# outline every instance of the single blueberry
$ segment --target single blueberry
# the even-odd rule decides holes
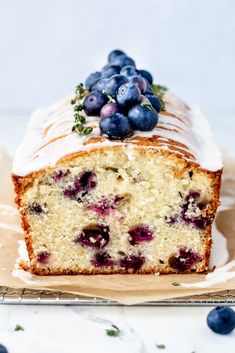
[[[104,104],[106,104],[106,103],[108,99],[105,95],[98,91],[93,91],[85,97],[83,104],[83,106],[85,113],[89,116],[94,116],[99,115],[100,111]]]
[[[123,75],[117,74],[119,75],[115,75],[110,78],[109,78],[107,82],[104,90],[106,95],[108,95],[114,98],[116,98],[116,95],[118,90],[120,86],[128,82],[128,78]]]
[[[82,173],[75,177],[74,182],[72,185],[70,185],[63,190],[63,195],[73,200],[77,200],[84,196],[92,189],[96,187],[97,183],[96,177],[95,173],[91,172],[92,171],[88,171]],[[80,195],[77,194],[81,193],[80,194]]]
[[[91,73],[87,78],[85,82],[85,87],[89,90],[96,84],[101,77],[101,73],[99,72],[93,72],[95,73]]]
[[[129,57],[124,54],[120,55],[114,58],[112,62],[112,65],[116,65],[121,67],[122,68],[126,66],[134,66],[134,67],[136,66],[134,61],[133,59]]]
[[[133,129],[141,131],[149,131],[151,130],[157,125],[158,121],[158,115],[156,111],[151,107],[147,105],[138,104],[133,107],[129,110],[128,117],[130,121],[133,128]]]
[[[4,347],[1,343],[0,346],[0,353],[8,353],[8,351],[5,346]]]
[[[113,260],[112,260],[110,255],[105,251],[98,251],[94,256],[94,257],[91,262],[92,262],[93,265],[98,268],[101,267],[108,267],[113,265]]]
[[[181,248],[178,253],[171,256],[168,261],[170,267],[181,272],[187,271],[188,270],[193,266],[202,260],[198,253],[194,252],[190,249]]]
[[[146,70],[139,70],[139,74],[146,79],[149,83],[151,86],[153,83],[153,78],[151,74],[151,73]]]
[[[224,334],[229,334],[235,327],[235,313],[231,308],[223,306],[219,306],[210,311],[207,317],[207,323],[210,329],[216,333],[226,335]]]
[[[121,69],[120,74],[121,74],[128,77],[130,76],[137,75],[138,73],[137,69],[133,66],[129,66],[131,65],[127,66],[126,66]]]
[[[132,130],[130,123],[127,117],[119,113],[117,113],[112,115],[101,118],[99,125],[102,134],[106,135],[109,139],[123,139],[131,135],[133,131]]]
[[[101,74],[102,78],[108,78],[112,76],[120,73],[120,66],[114,65],[106,65],[103,69]]]
[[[145,95],[148,99],[152,105],[155,110],[159,113],[161,109],[161,103],[158,97],[152,94],[145,94]]]
[[[152,240],[153,238],[153,233],[148,227],[144,226],[140,226],[133,228],[128,232],[129,234],[129,242],[133,245],[139,244],[143,242],[148,242]]]
[[[119,105],[117,103],[111,102],[106,104],[105,104],[102,108],[100,112],[100,117],[103,117],[112,115],[117,113],[121,113],[121,109]]]
[[[118,49],[111,51],[108,56],[108,62],[110,63],[117,57],[121,55],[125,55],[125,53],[121,50]]]
[[[121,265],[119,266],[126,269],[124,270],[131,270],[134,272],[140,270],[143,265],[145,261],[145,260],[144,256],[129,255],[122,258],[119,263]]]
[[[108,80],[107,78],[103,78],[99,80],[92,88],[92,90],[96,90],[102,92],[105,88],[105,86]]]
[[[130,77],[129,76],[129,81],[137,85],[139,88],[142,94],[144,94],[146,91],[147,87],[146,80],[142,77],[138,75],[134,75]]]
[[[141,93],[139,88],[136,84],[129,82],[119,87],[117,97],[117,102],[118,102],[120,106],[127,108],[128,108],[140,102],[141,98]]]
[[[96,176],[93,172],[89,171],[86,172],[82,173],[81,173],[78,178],[75,178],[75,182],[74,184],[78,191],[79,190],[88,191],[96,187],[97,183],[96,182]]]
[[[109,241],[109,227],[108,227],[104,225],[92,225],[83,229],[79,235],[74,239],[74,243],[78,243],[82,245],[83,246],[85,246],[93,248],[102,248],[106,246]]]
[[[154,95],[154,92],[153,92],[150,84],[145,78],[147,87],[146,90],[145,95],[148,94]]]
[[[51,254],[49,252],[45,251],[42,251],[38,253],[37,256],[37,261],[42,264],[45,265],[49,263],[49,261]]]

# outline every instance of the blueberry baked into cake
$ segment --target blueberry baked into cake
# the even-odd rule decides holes
[[[26,135],[16,154],[13,167],[13,178],[16,195],[16,202],[20,211],[29,258],[29,270],[38,275],[140,273],[144,274],[199,273],[207,271],[212,243],[211,227],[219,202],[222,167],[220,154],[213,140],[212,132],[206,119],[198,109],[189,107],[164,87],[153,83],[152,75],[147,70],[138,70],[134,61],[119,49],[109,53],[108,64],[99,72],[92,73],[83,84],[78,85],[75,93],[50,107],[36,111],[31,118]],[[26,268],[27,264],[22,261],[21,266]]]

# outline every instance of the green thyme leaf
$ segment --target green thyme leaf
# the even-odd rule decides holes
[[[79,123],[84,124],[86,121],[85,117],[83,115],[76,113],[75,115],[74,113],[75,123]]]
[[[83,134],[85,135],[89,135],[93,130],[93,128],[91,127],[85,127],[83,130]]]
[[[120,330],[116,325],[112,324],[111,326],[113,327],[109,329],[106,329],[106,334],[111,337],[117,337],[121,335],[121,331]]]
[[[165,104],[163,100],[163,97],[166,91],[168,90],[167,87],[161,85],[155,84],[154,83],[151,87],[153,92],[159,99],[161,103],[161,110],[165,110]]]
[[[78,112],[83,110],[83,108],[82,104],[79,104],[74,106],[74,111]]]
[[[83,86],[83,83],[79,83],[81,84],[77,85],[75,91],[76,95],[80,96],[79,97],[79,99],[85,98],[83,97],[86,95],[86,91]]]
[[[72,105],[76,104],[76,99],[77,101],[76,97],[72,99],[71,98],[71,103]]]
[[[90,134],[93,130],[93,128],[88,126],[83,126],[86,122],[86,120],[82,102],[83,98],[89,93],[83,86],[83,83],[80,83],[80,84],[76,86],[75,93],[76,94],[75,98],[71,100],[71,104],[75,107],[73,107],[74,111],[74,124],[72,127],[72,132],[74,132],[80,135],[86,135]]]
[[[14,329],[14,331],[24,331],[24,329],[21,325],[17,324]]]
[[[155,344],[158,349],[164,349],[167,347],[163,344]]]
[[[152,110],[153,109],[151,103],[146,102],[142,102],[141,105],[142,106],[148,108],[150,110]]]

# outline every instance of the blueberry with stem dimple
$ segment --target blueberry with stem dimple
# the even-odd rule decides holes
[[[101,73],[99,72],[93,72],[95,73],[91,73],[88,77],[85,82],[85,87],[89,90],[96,84],[101,77]]]
[[[136,105],[130,109],[128,113],[128,117],[130,121],[133,128],[133,129],[141,131],[150,131],[157,125],[158,121],[158,115],[156,111],[150,106],[147,104],[144,103]]]
[[[116,95],[118,91],[119,87],[128,82],[128,78],[123,75],[117,74],[119,75],[115,75],[108,79],[108,80],[105,87],[104,91],[107,96],[112,96],[110,97],[116,98]]]
[[[151,86],[153,83],[153,78],[150,72],[146,70],[139,70],[139,74],[148,81]]]
[[[125,54],[122,50],[118,49],[111,51],[108,56],[108,62],[110,63],[117,57],[121,55],[125,55]]]
[[[83,108],[85,112],[88,116],[94,116],[99,115],[100,111],[104,104],[106,104],[108,100],[107,96],[106,96],[102,93],[98,91],[94,91],[85,97],[83,104]]]
[[[210,311],[207,317],[207,323],[210,329],[216,333],[224,335],[228,334],[234,330],[235,326],[235,312],[231,308],[223,306],[218,306],[211,311]]]
[[[130,123],[127,117],[119,113],[117,113],[112,115],[101,118],[100,121],[99,125],[101,133],[103,134],[110,139],[123,139],[132,135],[133,131],[131,127]]]
[[[141,100],[141,92],[139,88],[136,84],[129,82],[119,87],[117,95],[117,101],[121,107],[128,108],[140,102]]]

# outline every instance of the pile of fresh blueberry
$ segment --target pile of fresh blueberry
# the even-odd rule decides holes
[[[153,92],[151,88],[153,81],[152,75],[147,70],[137,70],[134,60],[126,55],[122,50],[113,50],[108,57],[108,64],[104,66],[101,72],[95,72],[89,75],[85,82],[85,86],[89,93],[85,98],[83,102],[83,108],[87,116],[100,116],[100,132],[110,139],[122,139],[131,136],[134,130],[145,131],[150,131],[157,125],[158,119],[158,114],[161,108],[161,101]]]

